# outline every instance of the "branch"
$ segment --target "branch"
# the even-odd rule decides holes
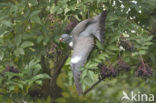
[[[89,88],[82,94],[85,95],[89,92],[97,85],[106,78],[104,78],[104,77],[100,79]]]
[[[5,94],[0,92],[0,95],[5,95]]]
[[[106,78],[111,77],[116,77],[117,75],[118,74],[122,71],[126,70],[127,71],[131,70],[129,68],[129,67],[125,62],[121,61],[121,57],[119,60],[118,66],[115,70],[111,65],[111,63],[109,67],[104,66],[100,68],[103,69],[101,71],[101,75],[100,79],[96,82],[88,89],[84,92],[84,96],[85,95],[90,92],[93,88]]]
[[[50,81],[50,89],[52,100],[53,103],[55,103],[55,99],[61,96],[61,93],[62,89],[61,88],[57,86],[56,81],[57,83],[57,79],[60,73],[62,68],[64,65],[64,64],[66,61],[68,57],[69,56],[66,56],[58,58],[57,62],[56,62],[54,67],[53,70],[52,79]]]

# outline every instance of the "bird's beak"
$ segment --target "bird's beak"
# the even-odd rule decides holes
[[[59,38],[59,42],[63,42],[64,39],[63,38]]]

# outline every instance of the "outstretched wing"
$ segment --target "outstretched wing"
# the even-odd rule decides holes
[[[74,28],[71,33],[71,34],[73,38],[73,44],[74,46],[77,39],[75,38],[78,38],[81,32],[85,30],[87,26],[93,22],[93,20],[92,19],[88,19],[83,21],[82,21],[74,27]]]
[[[76,42],[74,48],[71,59],[71,66],[74,79],[77,90],[79,94],[79,95],[83,94],[83,93],[80,82],[80,77],[81,73],[80,68],[84,66],[91,51],[94,45],[94,42],[93,37],[81,37],[81,36],[76,39],[78,39],[77,41],[79,42]]]
[[[107,14],[107,12],[105,9],[101,14],[94,17],[93,20],[97,22],[92,24],[91,23],[90,28],[88,27],[89,32],[90,31],[92,30],[92,33],[103,45],[105,33],[105,22]],[[93,26],[95,28],[92,28]],[[90,29],[91,27],[91,30],[89,30]]]
[[[105,9],[101,14],[99,22],[100,31],[99,35],[100,33],[99,38],[102,40],[100,40],[102,44],[104,42],[105,28],[105,22],[107,14],[107,11]]]
[[[90,20],[88,24],[89,25],[86,25],[84,30],[79,34],[82,36],[87,36],[91,35],[95,36],[102,44],[104,41],[105,27],[105,23],[106,15],[107,15],[106,11],[103,11],[102,13],[94,17],[92,17],[94,18]]]

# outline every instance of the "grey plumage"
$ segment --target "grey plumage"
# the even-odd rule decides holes
[[[61,34],[61,39],[62,37],[67,44],[73,41],[72,38],[72,36],[70,36],[67,34],[63,34],[62,36]]]
[[[94,40],[92,39],[95,39],[91,36],[89,37],[80,37],[76,40],[79,42],[76,42],[74,47],[73,50],[74,48],[73,53],[71,59],[71,65],[72,70],[74,78],[75,84],[79,94],[82,94],[83,92],[81,88],[80,79],[81,71],[79,69],[84,66],[87,60],[88,56],[92,49],[94,45]],[[80,57],[80,60],[76,62],[72,61],[72,59],[76,58],[77,56],[77,58]]]
[[[104,35],[105,31],[104,30],[105,26],[104,22],[105,24],[106,12],[107,11],[103,11],[102,13],[96,16],[91,20],[90,21],[90,25],[87,26],[84,31],[79,34],[82,36],[87,36],[92,35],[95,36],[102,44],[104,41]]]
[[[75,45],[75,41],[76,43],[78,36],[79,38],[80,33],[84,31],[87,25],[90,25],[88,24],[92,22],[92,19],[88,19],[86,20],[85,20],[76,25],[76,27],[72,30],[71,34],[73,38],[73,45]]]
[[[104,26],[106,15],[106,11],[103,11],[102,13],[96,16],[91,19],[88,19],[83,21],[76,25],[76,26],[71,33],[72,35],[72,39],[70,37],[70,41],[71,39],[73,44],[73,51],[71,59],[71,67],[74,78],[75,83],[77,90],[80,96],[83,92],[81,86],[80,79],[81,73],[80,68],[84,66],[90,53],[94,46],[94,37],[95,37],[102,43],[103,43],[104,37]]]

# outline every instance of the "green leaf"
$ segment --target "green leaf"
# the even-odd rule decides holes
[[[69,93],[65,92],[62,93],[63,97],[68,98],[69,98]]]
[[[88,71],[88,75],[89,79],[93,81],[94,79],[94,73],[92,71]]]
[[[133,55],[131,56],[136,56],[140,53],[137,52],[135,52],[131,54]]]
[[[14,54],[17,56],[26,54],[24,52],[24,49],[22,48],[17,48],[14,52]]]
[[[85,70],[82,72],[81,79],[82,79],[86,78],[84,77],[87,76],[87,70]]]
[[[19,46],[22,40],[22,35],[17,35],[14,39],[14,41],[17,47]]]
[[[31,19],[32,21],[38,24],[42,24],[41,21],[40,17],[38,16],[33,16]]]
[[[23,84],[18,84],[20,83],[17,84],[19,88],[23,90]]]
[[[13,91],[15,87],[16,86],[11,85],[13,86],[9,86],[8,90],[9,88],[9,92]]]
[[[146,53],[146,51],[142,50],[140,50],[139,53],[141,55],[145,55]]]
[[[51,96],[48,96],[48,97],[45,103],[51,103]]]
[[[28,85],[30,86],[36,81],[42,79],[50,79],[51,77],[47,74],[43,73],[45,74],[39,74],[33,77],[32,79],[28,80]]]
[[[93,69],[97,68],[98,63],[94,62],[89,62],[84,66],[88,69]]]
[[[149,37],[145,39],[148,41],[149,41],[153,39],[153,36],[149,36]]]
[[[82,86],[82,90],[85,91],[86,87],[86,86],[83,82]]]
[[[103,46],[100,42],[96,40],[96,45],[98,48],[103,50]]]
[[[104,59],[109,57],[108,54],[104,53],[101,54],[97,57],[102,60],[104,60]]]
[[[70,65],[71,58],[68,58],[65,63],[65,65]]]
[[[64,12],[65,10],[65,14],[69,11],[71,10],[69,8],[65,8]]]
[[[50,79],[51,77],[47,74],[43,73],[45,74],[39,74],[33,77],[32,80],[45,79]]]
[[[35,82],[37,83],[35,84],[42,85],[42,80],[36,80]]]
[[[59,103],[66,103],[66,102],[65,98],[57,98],[55,101]]]
[[[155,43],[152,42],[146,42],[145,45],[151,45]]]
[[[38,72],[39,74],[39,72],[41,69],[41,65],[39,64],[37,64],[32,67],[34,68],[33,75],[36,75]]]
[[[29,0],[30,3],[35,6],[38,5],[38,1],[36,0]]]
[[[0,61],[3,60],[4,54],[4,52],[0,51]]]
[[[29,17],[32,18],[33,16],[37,16],[40,12],[40,10],[36,10],[32,12]]]
[[[11,25],[13,24],[9,21],[3,20],[1,23],[6,26],[9,27],[13,26]]]
[[[114,45],[110,45],[110,47],[109,45],[107,49],[115,51],[120,49],[118,47]]]
[[[51,6],[50,11],[51,14],[53,14],[58,11],[59,8],[56,6],[57,7]]]
[[[25,41],[21,44],[21,48],[25,48],[30,47],[34,45],[34,43],[30,41]]]

